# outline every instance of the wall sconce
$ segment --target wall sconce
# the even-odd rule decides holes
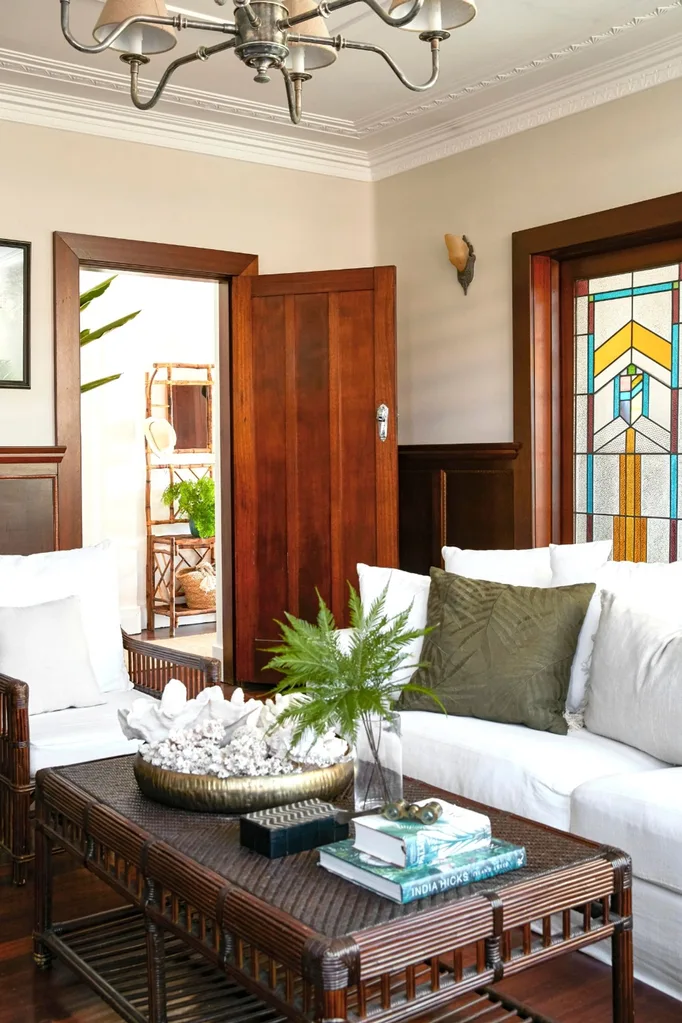
[[[476,259],[474,248],[466,235],[460,236],[445,234],[444,238],[448,251],[449,262],[456,268],[458,280],[466,296],[470,285],[474,278],[474,266]]]

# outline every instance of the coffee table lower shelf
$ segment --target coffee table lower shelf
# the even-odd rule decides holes
[[[148,940],[143,913],[135,907],[122,908],[55,925],[40,937],[41,946],[65,963],[128,1023],[149,1023]],[[286,1023],[286,1017],[236,983],[179,938],[167,932],[164,936],[165,1016],[169,1023]],[[556,1022],[489,988],[482,988],[461,996],[428,1017],[429,1023],[554,1023]],[[47,967],[52,959],[49,954],[40,965]]]

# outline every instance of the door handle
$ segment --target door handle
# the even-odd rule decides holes
[[[378,424],[378,434],[380,442],[385,442],[388,434],[388,427],[389,409],[387,405],[382,403],[378,407],[376,411],[376,420]]]

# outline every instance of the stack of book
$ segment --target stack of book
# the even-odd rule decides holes
[[[436,823],[428,825],[408,820],[390,821],[378,814],[354,818],[355,837],[320,848],[320,865],[331,872],[399,903],[407,903],[457,887],[486,879],[524,866],[526,862],[525,848],[492,838],[490,819],[480,813],[439,800],[444,812]]]

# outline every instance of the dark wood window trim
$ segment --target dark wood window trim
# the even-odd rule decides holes
[[[523,548],[567,540],[565,527],[562,537],[561,523],[567,521],[566,509],[573,496],[562,477],[561,445],[566,426],[562,424],[562,409],[565,418],[565,404],[561,398],[560,294],[562,263],[587,256],[595,256],[682,238],[682,192],[515,233],[512,238],[514,437],[520,447],[515,474],[515,547]]]
[[[232,550],[232,459],[230,349],[231,345],[230,292],[232,278],[258,274],[258,257],[252,254],[56,232],[54,236],[54,300],[55,424],[57,444],[65,449],[61,466],[58,496],[59,546],[63,549],[80,547],[82,539],[81,441],[80,407],[80,343],[79,272],[82,266],[217,281],[219,285],[219,356],[221,365],[219,398],[221,413],[220,440],[221,516],[222,566],[230,566],[227,573],[223,572],[223,640],[225,677],[230,677],[232,668],[233,603]]]

